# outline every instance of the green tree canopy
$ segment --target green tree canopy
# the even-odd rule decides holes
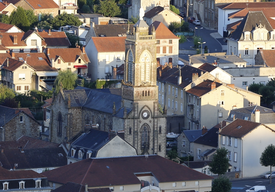
[[[119,7],[115,1],[116,0],[100,0],[100,4],[98,5],[97,12],[107,17],[113,17],[117,16],[121,14],[121,11]]]
[[[210,164],[210,171],[216,174],[221,175],[225,173],[228,170],[229,166],[229,159],[227,157],[228,152],[227,149],[223,148],[218,148],[216,152],[213,157],[213,161]]]
[[[0,103],[4,102],[5,99],[13,99],[15,96],[15,92],[13,90],[2,84],[0,84]]]
[[[57,94],[60,90],[60,86],[61,87],[65,90],[70,90],[74,89],[76,85],[77,76],[78,75],[72,72],[67,70],[68,71],[59,71],[59,73],[54,83],[56,93],[57,91]]]
[[[261,101],[261,105],[267,105],[265,106],[271,105],[269,104],[275,100],[274,91],[275,93],[275,87],[271,86],[262,86],[261,88],[260,86],[259,93],[261,96],[262,94]]]
[[[270,166],[270,175],[272,172],[272,167],[275,166],[275,146],[271,144],[272,145],[267,146],[263,152],[262,153],[260,158],[260,162],[262,166]],[[272,183],[272,177],[270,177],[270,183]]]
[[[63,13],[53,18],[52,23],[53,28],[58,29],[62,26],[69,25],[79,26],[83,23],[78,19],[78,17],[73,14],[72,14]]]
[[[265,85],[262,84],[255,83],[251,84],[248,88],[248,90],[253,92],[259,94],[259,89],[263,86]]]
[[[29,30],[30,26],[30,23],[27,17],[25,10],[21,7],[19,6],[16,11],[13,11],[10,16],[9,19],[10,24],[16,25],[19,28],[25,31]]]
[[[212,187],[212,192],[230,192],[231,190],[231,183],[229,179],[223,176],[219,176],[219,177],[213,180]]]
[[[168,27],[169,30],[174,33],[182,31],[181,30],[181,28],[183,24],[183,22],[181,23],[175,22],[171,22],[169,26]]]
[[[35,15],[33,11],[34,10],[25,10],[26,15],[31,27],[33,27],[37,25],[38,21],[38,16]]]
[[[179,9],[174,6],[175,5],[170,5],[170,10],[177,14],[181,14],[180,13]]]

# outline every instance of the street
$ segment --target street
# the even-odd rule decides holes
[[[244,192],[251,187],[257,185],[262,185],[266,186],[267,190],[269,190],[269,192],[275,192],[275,179],[273,178],[274,182],[273,180],[272,184],[269,183],[269,179],[259,178],[254,178],[252,179],[241,179],[233,180],[231,181],[232,185],[232,187],[231,191],[234,192]]]

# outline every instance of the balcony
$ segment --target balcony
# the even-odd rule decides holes
[[[59,8],[64,9],[78,9],[78,6],[72,3],[67,3],[63,5]]]

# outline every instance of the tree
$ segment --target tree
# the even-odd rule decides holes
[[[87,4],[87,0],[78,0],[78,5],[79,9],[82,9],[83,6]]]
[[[270,166],[270,175],[271,175],[272,171],[272,167],[275,166],[275,146],[273,144],[269,144],[271,145],[267,146],[261,155],[260,160],[261,165],[264,166]],[[270,185],[272,182],[272,177],[270,176],[269,179],[270,177]]]
[[[230,192],[231,190],[231,183],[229,179],[223,176],[219,176],[219,177],[213,180],[212,187],[212,192]]]
[[[174,5],[170,5],[170,10],[175,13],[178,14],[180,14],[179,8],[178,10]]]
[[[177,32],[181,31],[181,27],[183,23],[173,22],[172,21],[168,27],[169,30],[174,33]]]
[[[0,84],[0,105],[3,101],[4,102],[5,99],[13,99],[15,96],[15,92],[13,90],[2,84]]]
[[[78,19],[78,17],[73,14],[61,13],[63,14],[61,14],[57,16],[52,20],[52,24],[53,28],[58,29],[62,26],[68,25],[79,26],[83,23]]]
[[[28,20],[31,27],[35,27],[33,26],[37,25],[38,21],[38,17],[34,14],[33,10],[24,10],[26,14]]]
[[[256,83],[254,83],[252,84],[248,87],[248,90],[253,92],[259,94],[259,89],[263,86],[265,85],[258,83],[260,84]]]
[[[121,11],[119,7],[116,3],[115,0],[101,0],[97,10],[98,13],[102,14],[107,17],[114,17],[121,14]]]
[[[182,35],[179,35],[181,36],[177,36],[180,38],[179,43],[183,43],[186,42],[186,38],[187,40],[186,36]]]
[[[216,152],[213,157],[213,161],[210,164],[210,171],[216,174],[221,175],[225,173],[228,170],[229,166],[229,159],[227,157],[228,152],[227,149],[223,148],[218,148]]]
[[[70,48],[71,47],[76,47],[76,45],[78,45],[82,46],[81,42],[80,44],[79,42],[80,38],[77,36],[73,34],[67,33],[66,34],[71,44]]]
[[[91,11],[89,6],[87,5],[83,5],[81,11],[83,13],[90,13]]]
[[[30,24],[29,20],[28,20],[25,10],[21,7],[19,6],[16,11],[13,11],[10,16],[9,18],[10,24],[16,25],[19,28],[25,31],[29,30]]]
[[[10,23],[9,18],[9,16],[2,14],[0,14],[0,21],[3,23],[9,24]]]
[[[58,93],[60,91],[60,87],[61,87],[65,90],[70,90],[74,89],[76,85],[77,76],[78,75],[72,72],[67,70],[68,71],[59,71],[59,73],[54,83],[55,91]]]
[[[261,101],[261,105],[269,106],[271,102],[273,102],[275,99],[274,93],[275,91],[275,87],[271,86],[262,86],[261,88],[260,86],[259,93],[261,96],[262,94]]]
[[[129,19],[129,23],[135,24],[135,22],[136,24],[139,19],[138,15],[137,17],[130,16],[132,17]]]

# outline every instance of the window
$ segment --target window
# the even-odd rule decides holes
[[[228,158],[231,162],[231,151],[228,151]]]
[[[225,141],[226,137],[224,136],[222,136],[222,144],[225,145]]]
[[[198,97],[197,99],[197,106],[199,106],[199,101],[200,101]]]
[[[24,120],[22,115],[18,118],[20,119],[20,123],[24,122],[22,121]]]
[[[224,90],[221,90],[221,96],[224,96]]]
[[[160,44],[160,40],[157,40],[157,44]]]
[[[234,152],[234,162],[237,162],[237,152]]]
[[[198,186],[199,185],[199,181],[195,181],[195,185]]]
[[[132,133],[132,129],[133,128],[129,127],[129,135],[133,134]]]
[[[172,186],[175,187],[176,187],[176,183],[173,183]]]
[[[106,55],[106,61],[109,61],[109,55]]]
[[[230,137],[228,137],[228,146],[232,146],[232,138]]]
[[[183,90],[181,90],[181,97],[183,100]]]
[[[172,95],[174,95],[174,87],[172,87]]]
[[[120,190],[123,191],[124,190],[124,186],[120,186]]]
[[[16,87],[17,91],[21,91],[21,86],[18,86]]]
[[[185,147],[186,145],[186,141],[184,139],[182,142],[182,147]]]
[[[245,55],[249,55],[249,49],[247,48],[245,48]]]
[[[58,64],[61,64],[61,59],[58,59]]]
[[[197,158],[200,159],[201,149],[198,148],[197,151]]]
[[[220,106],[221,105],[224,105],[224,101],[219,101]]]
[[[162,95],[162,105],[164,105],[164,95]]]
[[[178,96],[178,88],[176,88],[175,98],[176,97]]]
[[[174,106],[174,100],[172,98],[172,107],[171,107],[173,110]]]
[[[159,145],[159,152],[161,152],[161,145]]]
[[[257,51],[257,53],[264,48],[259,48],[258,46]]]
[[[188,95],[188,101],[190,104],[192,99],[191,95]]]
[[[24,181],[20,181],[19,184],[19,189],[25,189],[25,182]]]
[[[41,180],[39,179],[35,181],[35,188],[41,188]]]
[[[37,46],[37,40],[35,39],[33,40],[31,40],[31,46]]]
[[[78,63],[81,63],[81,59],[78,59]]]
[[[171,40],[169,40],[169,44],[172,44],[174,42]]]
[[[19,80],[25,80],[25,74],[19,74]]]
[[[244,117],[244,120],[248,120],[249,118],[248,117]],[[249,106],[251,106],[250,104]]]
[[[141,149],[145,152],[147,152],[148,151],[150,146],[149,145],[149,133],[150,135],[149,130],[149,126],[146,124],[145,123],[142,127],[141,132]]]
[[[170,96],[170,85],[168,85],[168,93]]]
[[[162,84],[162,92],[164,92],[164,84]]]
[[[178,108],[178,104],[176,100],[175,102],[175,108],[176,112]]]
[[[74,157],[75,156],[75,152],[76,150],[72,148],[71,151],[71,157]]]
[[[243,86],[247,86],[247,81],[243,81],[242,84]]]
[[[8,190],[9,188],[9,183],[8,182],[4,182],[3,185],[3,190]]]
[[[186,182],[182,182],[182,186],[186,186]]]
[[[82,159],[83,154],[82,150],[79,150],[78,153],[78,159]]]
[[[160,47],[156,47],[156,53],[160,53]]]
[[[181,103],[181,112],[183,112],[183,103]]]
[[[170,108],[170,98],[168,98],[168,108]]]
[[[24,89],[25,87],[25,91],[29,90],[29,86],[25,86]]]
[[[162,129],[160,125],[159,127],[159,134],[163,133],[162,132]]]
[[[169,46],[169,53],[172,53],[173,51],[173,50],[172,46]]]
[[[234,147],[237,147],[238,145],[238,141],[236,137],[234,140]]]
[[[109,73],[110,71],[109,70],[109,66],[105,66],[105,73]]]

